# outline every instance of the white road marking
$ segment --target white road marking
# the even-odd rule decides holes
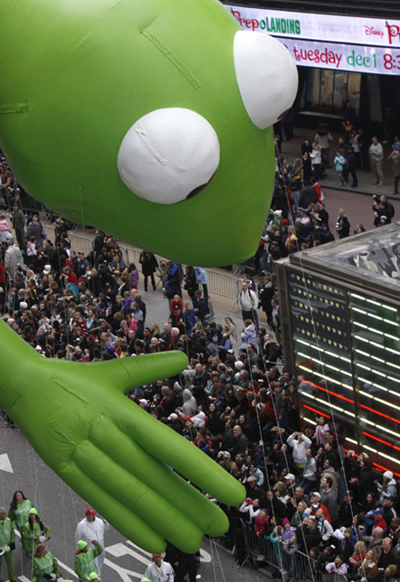
[[[202,548],[200,548],[201,561],[204,563],[211,563],[212,559],[210,554],[205,550]],[[138,546],[129,540],[126,540],[126,543],[131,546],[138,550],[143,554],[149,557],[151,562],[152,560],[152,554],[142,549]]]
[[[11,473],[14,473],[10,460],[7,454],[1,454],[0,457],[0,470]]]
[[[143,573],[139,573],[128,570],[117,565],[106,558],[103,563],[108,566],[117,572],[121,578],[123,582],[132,582],[132,578],[142,579],[144,575]]]
[[[144,550],[129,540],[126,540],[126,542],[129,546],[130,545],[138,550],[143,554],[147,556],[151,559],[152,559],[152,555],[151,553]]]
[[[200,548],[200,552],[201,562],[206,563],[211,563],[212,559],[210,554],[202,548]]]
[[[118,543],[108,547],[107,546],[106,551],[113,555],[115,557],[120,557],[128,554],[146,566],[147,566],[152,562],[150,560],[140,554],[136,552],[132,549],[127,547],[122,543]]]

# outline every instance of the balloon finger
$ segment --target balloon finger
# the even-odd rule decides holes
[[[132,402],[128,402],[125,407],[119,406],[118,418],[114,418],[115,423],[147,452],[173,467],[181,474],[200,488],[227,505],[238,505],[245,499],[245,488],[219,465],[191,443],[171,429],[152,417],[146,412]],[[131,406],[135,406],[135,415],[131,411]]]
[[[116,499],[102,488],[94,479],[94,474],[89,477],[76,466],[72,461],[66,464],[57,472],[64,481],[72,488],[84,499],[115,528],[124,536],[145,550],[154,553],[159,553],[165,550],[166,543],[163,537],[151,527],[148,523],[126,507],[124,503]]]
[[[101,483],[104,490],[117,499],[144,520],[153,529],[170,542],[188,553],[194,553],[200,547],[203,534],[198,527],[194,524],[179,510],[137,478],[121,467],[111,458],[89,441],[84,441],[75,450],[73,458],[78,467],[88,476],[96,475],[96,482]]]
[[[128,436],[123,433],[107,418],[103,418],[92,429],[90,433],[91,441],[122,467],[147,485],[180,511],[184,508],[185,515],[204,532],[214,536],[221,535],[227,531],[229,525],[225,514],[196,489],[188,483],[163,463],[143,450]]]

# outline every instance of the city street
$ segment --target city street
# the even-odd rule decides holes
[[[21,432],[3,423],[0,427],[0,506],[4,506],[8,510],[14,492],[19,489],[29,498],[40,513],[45,523],[51,529],[51,539],[48,545],[49,549],[59,561],[62,576],[75,582],[77,578],[73,570],[76,547],[74,538],[76,525],[84,516],[88,505],[54,474],[37,455]],[[141,579],[152,556],[125,539],[111,527],[105,536],[106,544],[106,557],[101,580],[107,582],[130,582]],[[198,577],[207,582],[222,582],[229,579],[230,582],[261,582],[267,578],[249,566],[237,570],[232,556],[225,550],[204,538],[201,551],[201,566],[198,571]],[[143,294],[147,306],[149,323],[156,321],[162,325],[168,318],[168,304],[160,291]],[[14,556],[17,577],[20,582],[30,582],[32,578],[30,561],[21,550],[20,544],[17,540]],[[225,316],[230,315],[234,318],[237,325],[241,326],[241,318],[216,308],[216,321],[222,323]],[[0,580],[7,580],[5,565],[3,563]]]
[[[76,525],[84,516],[88,505],[54,474],[37,455],[19,430],[9,428],[4,423],[0,428],[0,504],[8,510],[14,491],[21,490],[39,511],[45,524],[49,526],[51,531],[51,539],[48,543],[48,548],[58,560],[63,578],[75,582],[77,578],[73,570],[76,547],[74,537]],[[102,573],[102,582],[133,582],[142,578],[147,566],[151,560],[151,555],[122,537],[112,526],[105,535],[106,547],[106,558]],[[201,566],[198,571],[198,577],[207,582],[221,582],[229,579],[230,582],[261,582],[267,578],[250,567],[236,570],[233,556],[205,538],[201,551]],[[28,582],[32,580],[30,560],[24,555],[17,537],[14,557],[17,579],[21,582]],[[0,575],[2,580],[7,580],[6,568],[4,563]]]

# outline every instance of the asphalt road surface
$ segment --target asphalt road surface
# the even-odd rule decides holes
[[[359,223],[363,224],[366,230],[374,230],[374,213],[372,209],[372,195],[357,194],[353,191],[347,191],[339,189],[335,190],[324,188],[322,183],[322,189],[324,193],[326,209],[329,214],[329,224],[331,232],[335,235],[335,224],[339,209],[343,207],[349,219],[351,226],[351,235]],[[400,221],[400,200],[392,199],[389,200],[395,209],[394,221]],[[378,187],[376,194],[380,194]]]
[[[51,529],[51,539],[48,543],[48,548],[58,560],[63,578],[75,582],[77,578],[73,570],[74,558],[76,547],[74,538],[76,525],[84,516],[88,505],[53,473],[42,461],[19,430],[10,428],[3,424],[0,428],[0,504],[8,510],[13,494],[17,490],[21,490],[39,511],[45,523]],[[106,556],[102,574],[102,582],[133,582],[142,578],[147,567],[151,560],[151,555],[124,538],[119,532],[111,527],[105,535]],[[261,582],[267,580],[264,575],[247,566],[236,571],[233,557],[208,539],[204,539],[201,551],[201,565],[197,573],[203,582]],[[16,549],[13,553],[17,579],[22,582],[32,581],[31,562],[21,550],[21,546],[17,538]],[[4,561],[0,575],[1,580],[8,580]]]

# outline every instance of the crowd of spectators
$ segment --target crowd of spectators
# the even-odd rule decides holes
[[[389,471],[379,480],[366,454],[357,457],[350,450],[346,455],[336,438],[334,427],[325,417],[316,418],[316,426],[308,426],[301,432],[296,383],[284,368],[280,343],[279,308],[274,274],[269,275],[258,286],[252,277],[244,276],[238,301],[242,311],[243,327],[238,327],[229,316],[220,324],[210,319],[207,284],[203,274],[190,266],[183,273],[179,265],[168,261],[162,267],[151,253],[141,252],[138,265],[126,265],[116,240],[98,231],[92,251],[76,253],[70,249],[67,224],[61,219],[57,223],[55,245],[46,239],[38,216],[28,216],[29,225],[37,222],[39,256],[35,261],[23,259],[14,272],[4,271],[2,311],[7,324],[44,356],[83,362],[129,357],[176,349],[185,351],[190,365],[180,374],[136,389],[127,396],[155,417],[192,442],[243,484],[246,490],[246,502],[231,511],[253,528],[259,540],[260,565],[268,557],[267,544],[271,544],[273,562],[279,575],[296,566],[296,556],[304,554],[313,558],[310,562],[316,573],[343,572],[352,579],[362,578],[367,567],[377,576],[389,580],[397,575],[397,542],[400,535],[400,521],[397,517],[397,485]],[[159,279],[159,293],[165,293],[165,321],[149,323],[146,296],[149,282],[155,289]],[[11,239],[2,245],[2,258],[6,264],[9,250],[21,252]],[[260,326],[257,314],[259,304],[265,310],[268,325]],[[139,268],[143,274],[144,290],[140,292]],[[231,543],[232,530],[224,541]],[[183,288],[190,298],[184,301]]]
[[[19,208],[17,195],[11,199],[13,234],[6,216],[0,218],[0,304],[3,320],[44,357],[84,362],[130,357],[178,349],[186,353],[190,364],[180,375],[137,388],[126,396],[198,447],[244,485],[247,499],[240,507],[229,510],[231,519],[240,519],[258,536],[260,565],[270,556],[277,575],[296,574],[296,559],[304,553],[311,567],[308,576],[346,576],[352,580],[395,580],[400,573],[398,547],[400,525],[397,483],[390,472],[377,476],[366,453],[358,457],[351,451],[345,452],[336,438],[335,426],[324,417],[316,418],[316,425],[301,427],[295,379],[284,369],[278,299],[273,261],[297,251],[333,240],[320,186],[314,177],[298,190],[284,179],[295,171],[284,159],[276,183],[272,206],[255,260],[254,271],[263,273],[263,281],[257,284],[252,276],[244,275],[238,301],[244,325],[238,327],[229,316],[222,323],[211,320],[206,271],[196,267],[183,267],[171,261],[158,262],[154,255],[142,250],[138,264],[126,264],[117,240],[98,231],[91,252],[74,252],[71,248],[68,222],[60,218],[56,222],[54,243],[47,238],[38,212],[25,213]],[[165,319],[158,322],[150,320],[146,296],[150,286],[165,296]],[[340,237],[348,236],[351,228],[344,211],[340,210],[336,225]],[[376,213],[388,203],[383,196],[373,199]],[[223,542],[239,545],[232,527]],[[267,325],[259,325],[259,308],[265,312]],[[239,550],[236,562],[244,561]],[[294,227],[288,223],[293,214]]]
[[[372,185],[380,187],[384,185],[383,161],[386,157],[391,166],[394,187],[393,194],[399,194],[398,185],[400,174],[400,140],[396,132],[396,125],[393,121],[393,112],[389,109],[386,114],[384,139],[381,143],[377,136],[360,126],[355,109],[348,101],[344,114],[344,120],[341,126],[341,136],[333,149],[333,138],[326,123],[322,122],[319,124],[313,141],[304,140],[301,146],[301,156],[295,160],[292,171],[280,176],[288,180],[295,180],[300,178],[309,184],[313,176],[318,182],[327,178],[327,170],[333,167],[337,173],[340,187],[348,185],[350,175],[352,181],[351,188],[358,188],[358,179],[357,172],[362,171],[366,173],[371,171],[373,175]],[[277,151],[281,153],[281,139],[278,134],[275,140]],[[293,133],[291,129],[289,136],[285,134],[286,141],[292,139]],[[385,146],[391,149],[389,155],[385,151]],[[280,134],[280,129],[276,125],[276,132]]]
[[[302,157],[297,159],[291,164],[286,156],[280,153],[279,139],[275,139],[277,153],[274,191],[271,204],[271,208],[255,260],[255,270],[271,274],[273,261],[293,253],[334,241],[336,233],[339,239],[366,231],[364,224],[357,224],[353,230],[344,209],[340,208],[334,221],[331,220],[325,206],[321,182],[326,176],[326,171],[329,167],[330,144],[333,138],[324,125],[320,125],[312,145],[306,140],[301,144]],[[334,161],[339,177],[340,185],[347,185],[349,171],[353,176],[353,187],[357,186],[356,170],[363,165],[365,171],[369,171],[370,165],[366,166],[367,156],[361,156],[361,146],[356,139],[367,141],[361,129],[359,133],[349,132],[338,140]],[[374,227],[381,227],[391,223],[395,213],[394,208],[385,195],[374,195],[372,205],[373,214],[372,219]],[[395,180],[395,193],[397,193],[398,179],[400,175],[400,142],[396,136],[389,159],[392,161]],[[383,146],[373,137],[371,148]]]

